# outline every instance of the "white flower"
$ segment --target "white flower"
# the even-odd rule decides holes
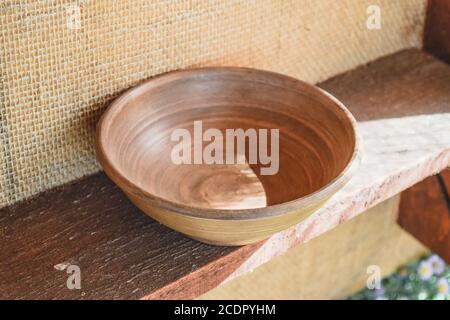
[[[431,262],[430,264],[428,260],[426,261],[422,261],[419,266],[418,268],[418,272],[421,279],[424,280],[428,280],[432,277],[433,273]]]
[[[432,268],[434,274],[439,274],[443,272],[445,268],[445,263],[443,259],[436,255],[432,255],[428,260],[429,263],[431,264]]]
[[[374,295],[377,299],[378,298],[384,297],[385,293],[385,291],[383,287],[378,288],[380,289],[375,289],[374,291]]]
[[[437,282],[436,284],[437,290],[439,294],[444,296],[448,295],[450,291],[450,287],[447,279],[445,278],[440,278]]]

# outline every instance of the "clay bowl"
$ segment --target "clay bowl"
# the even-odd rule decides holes
[[[336,99],[319,88],[286,76],[270,72],[244,68],[225,67],[221,68],[206,68],[172,72],[158,76],[128,91],[112,103],[98,124],[96,142],[98,158],[106,173],[126,194],[133,203],[148,215],[165,225],[199,241],[220,245],[241,245],[258,241],[301,221],[321,206],[350,179],[359,159],[357,125],[349,111]],[[218,142],[210,156],[217,156],[216,161],[209,165],[202,157],[208,145],[220,138],[219,133],[226,137],[226,129],[239,129],[261,132],[267,129],[267,140],[258,135],[259,141],[267,141],[266,150],[276,152],[276,141],[279,147],[278,168],[275,174],[275,156],[270,163],[248,158],[254,147],[248,138],[246,145],[240,149],[238,162],[237,139],[233,150],[223,139],[222,148]],[[177,128],[191,135],[191,142],[185,136],[177,140],[172,136]],[[214,139],[197,140],[212,128],[216,129]],[[176,154],[186,156],[184,164],[174,161],[174,150],[185,150]],[[189,149],[174,149],[182,140]],[[226,162],[225,156],[234,152],[234,161]],[[274,129],[279,129],[278,140],[271,139]],[[195,121],[201,121],[202,130],[195,129]],[[271,174],[262,172],[271,165]],[[224,165],[219,161],[222,152]]]

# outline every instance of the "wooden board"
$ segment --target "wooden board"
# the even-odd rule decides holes
[[[368,279],[367,267],[374,265],[379,266],[381,277],[387,276],[401,266],[426,253],[426,248],[396,224],[400,196],[397,195],[383,202],[348,222],[339,226],[323,235],[295,248],[263,265],[252,272],[232,280],[200,297],[202,299],[342,299],[365,287]]]
[[[428,0],[428,4],[424,32],[424,46],[425,50],[450,64],[450,1],[446,0]]]
[[[450,170],[443,170],[439,175],[440,182],[443,186],[447,195],[447,196],[450,195]],[[448,202],[448,197],[447,199]]]
[[[343,102],[350,110],[358,121],[366,121],[378,119],[450,112],[450,67],[441,61],[419,51],[414,49],[399,52],[338,76],[318,85],[324,89],[330,92]]]
[[[216,285],[232,271],[233,265],[237,267],[256,246],[249,246],[238,252],[233,252],[232,248],[209,246],[187,238],[161,225],[140,212],[105,175],[99,174],[60,189],[50,191],[33,200],[0,211],[0,225],[3,231],[0,246],[0,299],[19,298],[139,298],[146,294],[178,280],[181,275],[189,276],[184,281],[195,283],[199,286],[208,279],[204,285],[208,288]],[[69,290],[66,286],[66,281],[69,275],[64,271],[59,271],[54,267],[63,264],[74,264],[80,266],[82,278],[82,290]],[[195,271],[202,268],[203,273],[195,275]],[[218,261],[214,265],[207,266],[209,261]]]
[[[160,225],[139,212],[102,173],[61,188],[47,192],[32,200],[0,210],[1,241],[0,246],[0,298],[195,298],[225,281],[246,273],[293,247],[306,242],[348,220],[427,177],[444,169],[450,162],[450,137],[446,133],[450,125],[450,113],[360,122],[360,128],[364,141],[365,155],[361,170],[344,189],[334,196],[326,206],[298,225],[279,233],[262,243],[238,248],[216,247],[198,243]],[[336,93],[361,121],[403,114],[400,110],[393,114],[388,112],[389,107],[402,106],[405,115],[410,114],[408,105],[424,114],[430,105],[437,112],[448,112],[450,97],[450,67],[415,50],[408,50],[341,76],[342,82],[335,78],[323,85],[331,92]],[[55,269],[68,264],[79,265],[82,274],[81,290],[70,290],[66,287],[67,273]],[[400,61],[412,61],[407,70],[395,68]],[[411,83],[421,84],[420,90],[411,88]],[[371,94],[369,104],[366,95],[374,91],[379,94]],[[437,74],[436,81],[430,81]],[[368,78],[366,72],[374,76]]]
[[[430,177],[408,189],[402,193],[400,208],[399,223],[402,227],[418,239],[425,245],[442,257],[448,263],[450,263],[450,207],[448,191],[449,174],[449,170],[445,170],[441,175]]]

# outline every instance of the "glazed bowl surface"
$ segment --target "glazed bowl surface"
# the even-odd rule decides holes
[[[348,182],[358,165],[360,157],[359,140],[356,122],[351,114],[336,98],[314,86],[281,74],[253,69],[232,67],[219,67],[170,72],[153,78],[123,94],[111,104],[98,123],[96,137],[97,156],[107,175],[122,189],[132,202],[148,215],[169,227],[197,240],[216,245],[240,245],[256,242],[303,220],[316,210]]]

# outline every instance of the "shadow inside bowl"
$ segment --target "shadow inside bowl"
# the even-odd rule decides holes
[[[298,199],[319,190],[338,176],[351,160],[355,147],[355,131],[344,110],[336,106],[335,102],[320,91],[300,82],[281,77],[267,80],[263,74],[256,73],[247,78],[241,77],[232,71],[212,71],[192,74],[154,81],[128,97],[126,102],[112,114],[103,134],[108,137],[103,144],[104,151],[117,170],[134,184],[148,193],[177,204],[202,209],[244,209],[261,208]],[[238,134],[230,138],[226,130],[242,129],[244,146],[239,149]],[[191,162],[180,164],[174,163],[174,156]],[[215,164],[205,163],[205,154],[216,160]],[[278,130],[278,139],[271,139],[273,130]],[[182,129],[184,134],[174,135],[177,129]],[[266,152],[261,154],[261,147],[265,144]],[[229,154],[233,161],[226,165]],[[258,161],[254,162],[255,148]],[[264,168],[272,174],[263,174]],[[201,131],[197,126],[201,122]]]

